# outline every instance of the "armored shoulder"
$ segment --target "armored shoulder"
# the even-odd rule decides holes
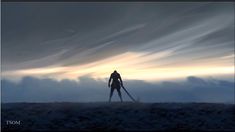
[[[120,79],[120,74],[118,73],[117,74],[117,75]]]
[[[113,73],[109,76],[111,76],[112,79],[114,75]]]

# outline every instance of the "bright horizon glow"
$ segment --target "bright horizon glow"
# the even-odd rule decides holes
[[[5,72],[2,73],[3,77],[10,79],[13,77],[22,77],[26,76],[41,77],[52,78],[58,80],[67,79],[71,79],[76,80],[80,77],[85,76],[89,76],[96,79],[103,79],[108,78],[111,73],[116,70],[121,74],[122,78],[127,79],[141,80],[150,81],[155,81],[171,79],[183,78],[189,76],[194,76],[217,75],[234,75],[234,65],[225,64],[221,65],[217,59],[212,60],[207,62],[201,62],[199,67],[197,63],[193,63],[190,65],[178,65],[180,64],[175,65],[167,66],[160,62],[161,59],[170,55],[173,52],[164,52],[156,53],[149,55],[146,53],[142,53],[128,52],[115,56],[105,59],[90,63],[81,65],[73,66],[54,66],[50,67],[36,68],[20,70]],[[225,59],[221,56],[221,60]],[[159,60],[159,63],[156,63],[157,60]]]

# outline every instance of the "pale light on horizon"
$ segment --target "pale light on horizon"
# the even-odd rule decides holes
[[[189,76],[194,76],[217,75],[234,75],[234,65],[224,64],[220,65],[218,59],[216,59],[215,62],[204,63],[206,62],[201,63],[201,66],[196,66],[198,65],[193,63],[189,66],[179,65],[165,66],[159,62],[156,61],[168,56],[169,56],[170,52],[168,53],[164,52],[160,53],[156,53],[148,56],[147,53],[126,52],[125,53],[87,64],[74,66],[58,66],[37,68],[27,69],[5,72],[2,73],[3,77],[10,79],[14,76],[20,78],[26,76],[30,76],[48,78],[52,78],[58,80],[67,79],[78,80],[79,77],[85,76],[89,76],[93,78],[99,79],[99,78],[103,79],[108,78],[111,73],[115,70],[121,73],[122,77],[125,79],[134,80],[155,81],[171,79],[183,78]],[[222,61],[225,58],[221,58]],[[214,65],[216,61],[217,65]]]

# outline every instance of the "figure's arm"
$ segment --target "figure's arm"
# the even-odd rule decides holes
[[[112,79],[112,75],[111,73],[108,83],[108,87],[110,87],[111,77]]]
[[[123,82],[121,77],[119,73],[119,78],[121,85],[122,86],[123,86]]]

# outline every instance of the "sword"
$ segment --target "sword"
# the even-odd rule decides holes
[[[137,102],[130,94],[122,84],[122,87],[127,94],[132,100],[133,102]]]

